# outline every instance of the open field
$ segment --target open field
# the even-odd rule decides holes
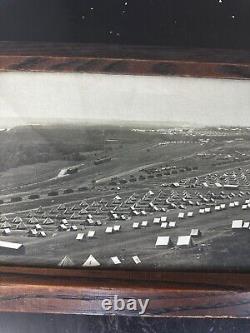
[[[48,161],[27,164],[18,160],[20,165],[2,170],[0,176],[1,241],[17,242],[23,245],[24,252],[12,251],[0,253],[0,262],[7,264],[57,266],[63,258],[62,266],[81,266],[91,254],[99,263],[101,267],[118,267],[138,269],[145,268],[178,270],[183,269],[222,270],[241,269],[248,270],[250,266],[250,257],[246,246],[250,233],[249,228],[232,229],[232,220],[249,221],[250,177],[250,152],[249,143],[250,135],[245,129],[223,135],[216,128],[208,129],[171,129],[135,130],[131,127],[91,127],[91,138],[86,139],[89,128],[71,127],[64,137],[62,128],[41,127],[34,143],[43,151],[40,157],[46,152]],[[13,134],[15,143],[20,132],[24,138],[22,149],[27,152],[25,143],[34,133],[21,128]],[[198,229],[199,233],[190,237],[188,243],[178,246],[178,236],[189,236],[193,229]],[[155,246],[158,236],[170,236],[170,244],[163,246]],[[93,238],[87,237],[88,231],[96,231]],[[58,177],[59,172],[64,169],[67,171],[63,177]],[[119,257],[116,266],[110,257]],[[82,240],[75,240],[79,233],[83,233]],[[133,256],[138,256],[140,263],[135,263]],[[60,150],[55,159],[52,151]],[[119,231],[114,231],[114,226],[121,226]],[[147,226],[142,225],[142,221],[147,221]],[[61,140],[60,144],[56,140],[59,136]],[[62,149],[63,143],[68,147]],[[11,140],[5,137],[6,143]],[[48,150],[47,144],[53,147]]]
[[[82,232],[86,233],[90,230],[96,230],[96,235],[94,239],[85,239],[82,241],[76,241],[75,239],[77,232],[70,231],[57,233],[50,227],[43,226],[43,229],[51,236],[46,239],[36,239],[35,238],[22,236],[17,230],[15,235],[9,236],[7,240],[23,242],[26,248],[26,252],[25,259],[23,256],[13,257],[0,257],[2,262],[7,263],[18,263],[32,265],[35,263],[39,265],[56,265],[65,255],[69,255],[75,264],[80,266],[87,258],[89,254],[93,254],[103,266],[111,266],[110,257],[118,255],[121,261],[123,267],[131,266],[135,266],[132,261],[132,256],[137,255],[142,261],[145,268],[178,269],[228,269],[237,268],[246,269],[246,265],[250,265],[248,252],[244,250],[242,243],[247,241],[249,231],[245,230],[234,232],[231,229],[231,220],[239,218],[248,219],[249,212],[243,214],[240,209],[228,210],[215,214],[210,214],[203,217],[198,214],[193,218],[179,221],[176,212],[168,214],[169,219],[177,220],[177,224],[176,228],[163,230],[159,225],[153,225],[153,213],[146,216],[149,223],[148,227],[134,230],[131,225],[136,221],[140,222],[146,219],[141,218],[133,218],[121,224],[121,232],[109,235],[105,233],[105,228],[110,225],[117,225],[117,222],[104,221],[104,225],[96,227],[85,226],[79,225],[78,221],[73,221],[79,228],[78,232]],[[160,249],[155,247],[156,237],[166,235],[170,236],[175,245],[178,235],[188,235],[193,228],[199,228],[203,236],[194,241],[194,246],[186,248],[179,248],[176,246]],[[214,254],[219,260],[215,259]]]

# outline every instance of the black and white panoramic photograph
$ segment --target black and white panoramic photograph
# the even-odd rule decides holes
[[[250,81],[242,80],[147,76],[70,73],[1,72],[0,80],[0,264],[48,267],[76,267],[84,269],[91,267],[129,269],[224,271],[237,270],[250,270],[250,257],[248,249],[250,226]]]

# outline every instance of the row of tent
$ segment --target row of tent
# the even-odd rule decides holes
[[[153,191],[149,190],[147,193],[141,196],[135,193],[130,196],[124,203],[129,203],[133,205],[130,208],[132,212],[132,215],[138,215],[142,213],[136,209],[137,202],[140,202],[144,200],[147,205],[149,210],[154,211],[158,211],[164,207],[159,208],[154,202],[159,198],[166,195],[165,191],[160,191],[156,197]],[[61,216],[63,218],[65,214],[64,213],[71,214],[70,218],[75,219],[81,218],[81,215],[85,215],[89,214],[86,208],[91,206],[96,207],[107,203],[108,202],[102,199],[98,202],[94,202],[90,203],[83,201],[78,204],[71,207],[67,207],[65,203],[59,205],[57,208],[50,210],[51,214],[59,211],[64,212]],[[39,207],[35,212],[30,212],[31,218],[35,218],[31,215],[35,213],[39,216],[37,217],[43,216],[46,218],[47,213],[43,207]],[[187,193],[183,193],[182,201],[186,204],[194,205],[193,201],[186,199],[191,196],[185,191]],[[103,214],[107,213],[110,214],[110,210],[104,210],[100,207],[93,211],[93,214]],[[196,192],[197,197],[198,197],[204,202],[214,198],[214,194],[212,192],[210,195],[210,199],[208,199]],[[120,209],[122,204],[122,198],[118,195],[112,200],[116,200],[119,205]],[[179,193],[172,192],[170,196],[172,198]],[[118,219],[118,215],[115,211],[114,214],[113,219]],[[166,204],[174,204],[168,199],[166,199]],[[80,210],[79,212],[75,212],[72,214],[72,210]],[[116,210],[118,206],[117,206],[112,209]],[[142,212],[147,213],[143,208]],[[224,195],[223,190],[220,195]],[[59,214],[55,218],[60,218]],[[130,207],[123,207],[127,209]],[[236,195],[233,192],[232,195]],[[172,208],[177,208],[176,204],[175,207]]]
[[[16,230],[23,230],[27,229],[27,225],[26,225],[21,217],[17,216],[11,221],[16,224]],[[0,221],[5,221],[1,225],[1,229],[12,228],[11,224],[6,216],[2,216]],[[178,214],[178,219],[183,219],[188,216],[189,218],[195,216],[193,211],[186,212],[188,213],[180,212]],[[102,225],[101,221],[94,222],[92,214],[88,214],[86,218],[86,222],[90,225],[98,224]],[[155,224],[167,222],[167,216],[163,216],[161,217],[155,217],[152,222]],[[26,222],[29,224],[35,224],[35,230],[36,227],[41,228],[37,218],[33,216]],[[68,229],[68,223],[66,219],[62,219],[62,223],[59,226],[59,230],[63,231]],[[215,211],[220,211],[226,209],[227,205],[225,203],[221,203],[221,204],[213,206]],[[211,213],[212,207],[199,208],[199,214],[204,214]],[[242,209],[245,210],[250,208],[250,199],[246,199],[242,205]],[[240,201],[229,202],[228,207],[231,208],[240,207]],[[46,218],[42,223],[44,225],[51,225],[55,223],[54,220],[50,218]],[[135,229],[140,227],[140,225],[137,221],[132,225]],[[169,227],[175,227],[174,220]],[[73,226],[74,230],[72,231],[77,231],[77,227]],[[119,219],[119,218],[115,216],[115,220]],[[145,221],[141,226],[145,226]],[[166,227],[164,224],[162,227]]]
[[[28,236],[37,237],[46,237],[47,235],[45,231],[34,228],[32,228],[27,231]],[[8,227],[3,229],[2,234],[3,236],[7,236],[11,234],[12,232],[12,230]]]
[[[90,254],[87,259],[83,262],[82,267],[96,267],[101,266],[100,262],[91,254]],[[58,264],[58,266],[63,267],[68,267],[75,266],[75,265],[73,261],[69,256],[65,256]],[[110,257],[110,261],[115,265],[117,265],[121,264],[123,260],[121,259],[117,256],[112,256],[114,257]],[[134,255],[133,257],[132,255],[132,260],[136,265],[141,263],[141,262],[140,258],[136,255]]]
[[[178,236],[176,244],[176,246],[181,247],[192,246],[194,245],[193,242],[192,238],[195,237],[201,237],[202,234],[200,230],[198,229],[192,229],[190,233],[190,235],[180,236]],[[171,236],[158,236],[155,243],[155,247],[168,247],[173,246],[173,243],[170,237]]]
[[[207,207],[199,209],[199,214],[203,214],[210,213],[213,207],[215,211],[223,210],[227,208],[227,204],[221,203],[214,206]],[[16,224],[16,230],[25,230],[27,227],[23,220],[20,216],[16,216],[12,222]],[[2,223],[1,228],[5,229],[13,227],[8,221],[9,219],[3,214],[0,219]],[[120,215],[111,210],[109,213],[110,218],[114,220],[125,220],[126,218],[124,215]],[[191,211],[186,213],[182,212],[179,212],[178,217],[180,219],[187,217],[192,217],[194,213]],[[92,214],[88,214],[86,217],[86,221],[89,225],[93,225],[98,223],[94,221]],[[43,222],[39,222],[45,225],[51,225],[56,222],[50,217],[46,217]],[[26,223],[29,224],[37,224],[40,219],[36,218],[35,216],[31,216]],[[250,199],[246,199],[242,205],[242,209],[245,210],[250,208]],[[229,208],[239,207],[241,202],[237,201],[233,201],[228,204]],[[145,211],[138,212],[131,206],[132,215],[146,215]],[[151,198],[155,195],[153,191],[149,190],[146,194],[144,194],[143,198]],[[139,195],[135,193],[128,198],[133,201],[138,199]],[[187,191],[183,191],[183,195],[186,197],[190,196]],[[42,212],[45,210],[40,206],[36,211]],[[82,200],[81,205],[84,206],[88,203]],[[154,218],[154,223],[159,223],[158,218]],[[171,192],[171,196],[175,196],[176,192]],[[121,200],[121,196],[117,196],[116,199]],[[65,204],[61,204],[63,209],[66,207]],[[151,207],[157,207],[150,202]],[[214,197],[216,195],[213,193],[209,193]],[[240,194],[245,194],[241,190]],[[204,201],[204,196],[200,195]],[[61,229],[66,229],[63,225]],[[195,194],[199,196],[199,192]],[[165,222],[162,219],[161,222]],[[161,192],[160,191],[159,196]],[[220,193],[223,194],[223,192]],[[234,195],[234,193],[231,194]],[[144,214],[141,213],[144,212]]]
[[[106,212],[108,210],[104,209],[103,211],[104,207],[100,208],[99,206],[107,203],[107,201],[103,201],[102,199],[98,202],[87,203],[86,201],[82,201],[81,203],[77,205],[73,205],[72,207],[67,207],[66,203],[60,204],[57,208],[50,210],[49,214],[50,213],[53,214],[58,212],[59,211],[63,212],[63,214],[72,214],[72,211],[76,210],[80,211],[76,214],[82,215],[87,214],[89,213],[87,209],[87,208],[91,206],[95,207],[99,207],[99,211],[98,212],[98,208],[92,212],[98,214],[102,214]],[[150,190],[140,198],[135,194],[131,195],[128,199],[123,202],[127,204],[132,204],[131,209],[136,202],[145,201],[145,205],[149,201],[148,205],[151,210],[157,210],[157,209],[156,205],[152,202],[152,197],[153,195],[154,197],[154,192]],[[41,207],[40,207],[36,210],[36,214],[43,214],[45,213],[45,209]],[[116,199],[120,206],[122,205],[122,201],[121,197],[117,195],[114,199]],[[166,204],[170,204],[171,203],[167,200],[166,199]],[[116,210],[117,206],[113,208]],[[182,199],[186,202],[185,198]],[[161,192],[158,195],[159,198]],[[156,200],[156,198],[153,199],[154,200]],[[191,201],[190,204],[192,203]],[[135,205],[134,208],[135,210]]]
[[[203,214],[210,213],[213,207],[215,211],[218,211],[223,210],[227,208],[227,204],[226,203],[223,203],[219,204],[215,204],[215,206],[213,206],[202,208],[199,209],[199,214]],[[110,212],[109,210],[109,215],[112,219],[117,220],[119,219],[124,220],[127,218],[123,215],[120,215],[111,210]],[[23,224],[23,219],[19,216],[17,216],[13,218],[12,222],[16,224],[20,224],[19,228],[21,228]],[[178,214],[178,218],[184,218],[185,216],[189,217],[193,217],[194,213],[193,211],[190,211],[185,214],[183,211]],[[34,216],[31,216],[26,223],[31,224],[36,224],[41,220]],[[48,217],[41,222],[44,225],[50,225],[55,223],[55,222],[52,218]],[[9,219],[5,216],[7,215],[3,215],[0,217],[0,221],[3,223],[7,222],[6,223],[3,227],[11,227],[8,224]],[[240,205],[240,201],[231,201],[228,205],[229,208],[233,208],[241,206]],[[89,224],[93,224],[94,223],[93,216],[92,214],[87,214],[86,218],[85,216],[85,221],[89,223]],[[242,205],[242,209],[245,210],[250,208],[250,199],[246,199]],[[133,207],[131,207],[132,212],[133,214],[131,215],[146,215],[146,212],[142,211],[137,213]],[[154,223],[157,223],[157,218],[155,218]],[[161,222],[165,222],[162,219]],[[77,217],[79,216],[74,216]]]
[[[237,220],[233,220],[232,222],[232,226],[231,226],[233,230],[242,229],[250,229],[250,222],[246,221],[245,222],[241,219]]]

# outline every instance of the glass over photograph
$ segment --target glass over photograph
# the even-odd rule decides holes
[[[0,264],[49,267],[108,268],[130,269],[221,271],[250,271],[250,254],[248,248],[250,227],[250,82],[245,80],[210,79],[69,73],[6,73],[0,74]]]

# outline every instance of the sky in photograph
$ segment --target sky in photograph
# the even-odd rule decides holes
[[[13,124],[37,123],[56,119],[62,122],[72,119],[77,121],[94,120],[102,120],[106,122],[114,120],[126,120],[157,122],[181,122],[198,125],[217,126],[223,125],[234,126],[250,126],[250,81],[242,80],[202,79],[188,78],[137,76],[69,73],[65,74],[55,73],[25,73],[0,73],[0,128],[4,127],[9,120]]]

